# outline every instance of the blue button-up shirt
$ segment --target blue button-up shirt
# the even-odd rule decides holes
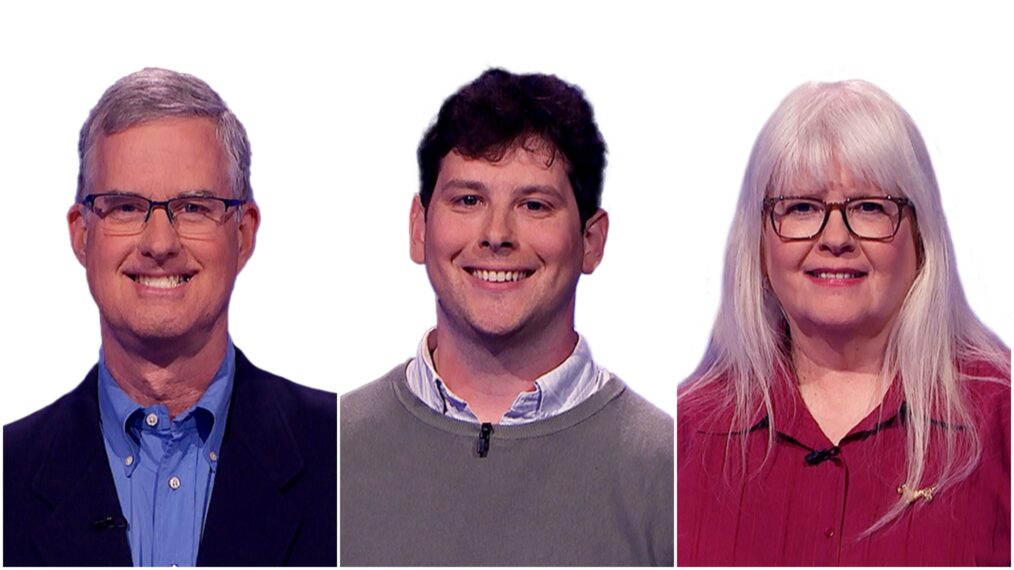
[[[195,405],[171,420],[166,405],[159,404],[143,407],[132,400],[111,376],[100,350],[99,369],[99,404],[101,427],[108,459],[123,514],[128,523],[128,537],[134,566],[195,566],[220,453],[235,371],[235,352],[230,338],[224,360],[206,391]]]

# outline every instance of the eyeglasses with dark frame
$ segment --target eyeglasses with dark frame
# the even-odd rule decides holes
[[[141,232],[154,210],[160,208],[165,210],[168,219],[179,235],[185,237],[206,235],[214,231],[225,221],[230,208],[245,204],[247,200],[222,198],[210,196],[183,196],[161,201],[155,201],[139,195],[126,193],[99,193],[85,196],[80,203],[96,214],[102,220],[104,230],[108,233],[116,235],[131,235]]]
[[[783,239],[793,241],[810,240],[820,235],[825,228],[831,212],[838,209],[841,213],[846,227],[851,234],[859,239],[875,241],[886,241],[892,239],[898,231],[905,208],[911,205],[909,199],[891,196],[875,196],[853,197],[840,202],[826,202],[814,198],[779,196],[765,199],[764,205],[769,214],[771,225],[776,234]]]

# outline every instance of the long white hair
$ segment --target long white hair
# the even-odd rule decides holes
[[[988,379],[970,377],[959,371],[958,364],[971,361],[989,363],[1010,381],[1010,351],[974,314],[963,293],[934,171],[924,142],[911,117],[884,91],[866,81],[855,80],[832,83],[805,83],[786,97],[758,134],[745,174],[727,246],[721,303],[708,347],[698,368],[680,389],[679,405],[732,410],[730,433],[765,411],[772,427],[777,421],[771,406],[772,383],[780,371],[791,370],[791,345],[786,320],[772,291],[763,284],[762,240],[764,198],[802,179],[823,180],[838,167],[858,181],[872,184],[892,195],[907,197],[913,205],[919,269],[890,332],[881,374],[886,380],[900,375],[906,404],[907,478],[909,488],[924,487],[928,454],[940,454],[941,471],[932,473],[938,494],[970,474],[982,454],[980,440],[975,430],[940,429],[940,442],[930,446],[931,418],[956,426],[974,425],[973,411],[961,389],[962,382]],[[873,532],[897,517],[908,504],[901,498],[866,533]]]

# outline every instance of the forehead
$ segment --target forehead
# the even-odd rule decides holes
[[[228,183],[228,173],[225,148],[218,135],[216,123],[208,118],[187,117],[161,119],[145,122],[116,133],[100,137],[91,155],[92,192],[119,191],[143,193],[173,193],[196,190],[225,190]]]
[[[451,151],[442,160],[434,193],[438,194],[443,190],[458,188],[468,188],[490,192],[510,192],[541,189],[545,191],[559,193],[564,200],[569,196],[573,201],[573,193],[569,180],[565,161],[560,154],[544,150],[529,150],[520,146],[513,146],[499,160],[493,161],[482,158],[473,158],[464,156],[456,151]]]
[[[857,176],[841,166],[835,165],[823,176],[819,176],[809,173],[798,173],[792,177],[786,177],[780,185],[773,184],[768,193],[773,196],[801,196],[821,198],[872,196],[878,196],[890,194],[882,189],[880,185],[864,176]]]

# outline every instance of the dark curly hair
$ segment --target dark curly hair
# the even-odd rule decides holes
[[[563,157],[568,175],[578,206],[582,225],[596,212],[600,204],[606,158],[606,146],[595,122],[592,109],[581,89],[552,75],[538,74],[515,74],[496,68],[488,70],[444,101],[436,120],[424,135],[417,153],[420,170],[420,198],[423,206],[427,207],[434,191],[443,158],[453,150],[468,158],[476,158],[496,162],[517,145],[532,151],[548,150],[550,154],[549,165],[559,156]]]

